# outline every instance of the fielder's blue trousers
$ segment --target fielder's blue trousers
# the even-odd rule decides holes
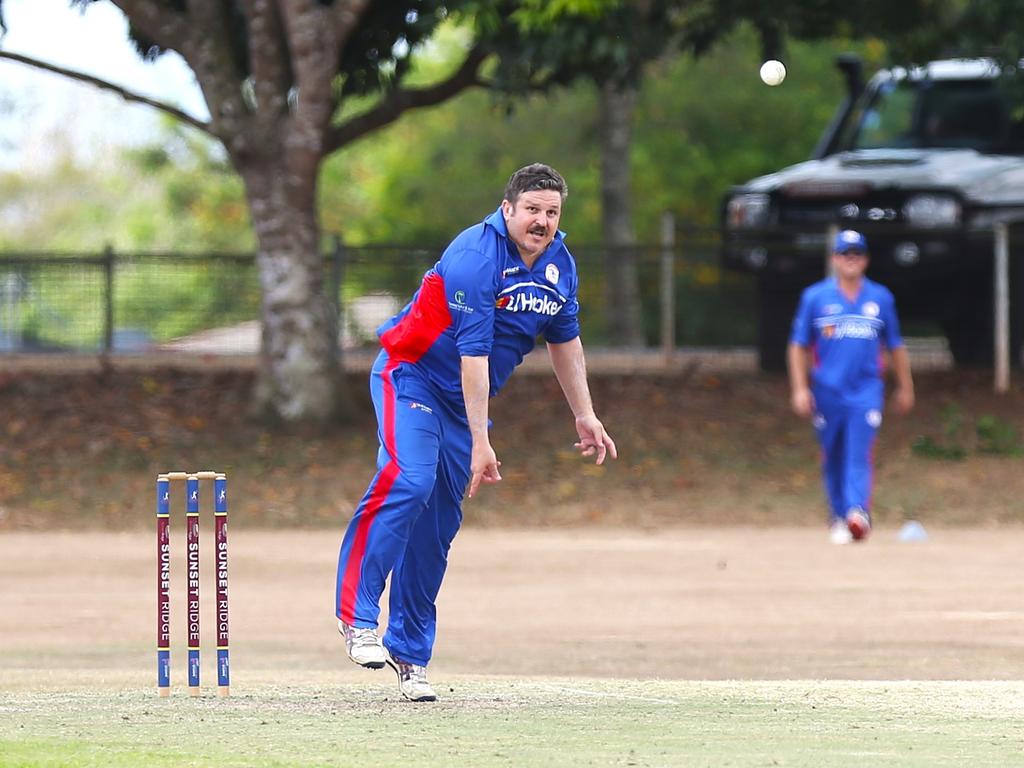
[[[872,386],[853,395],[820,387],[813,388],[816,407],[813,422],[822,451],[822,473],[833,520],[845,520],[848,510],[858,507],[870,516],[873,481],[873,452],[876,435],[881,422],[884,392],[880,381],[877,386]]]
[[[461,502],[470,475],[471,439],[464,412],[456,412],[411,364],[392,361],[383,350],[371,370],[370,389],[377,417],[380,446],[377,458],[377,471],[348,526],[340,550],[336,587],[336,616],[355,627],[378,627],[381,598],[389,573],[391,577],[388,625],[382,641],[392,654],[408,662],[424,666],[430,661],[436,628],[436,600],[446,568],[448,551],[462,521]]]

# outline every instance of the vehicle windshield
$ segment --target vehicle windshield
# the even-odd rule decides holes
[[[930,148],[971,149],[990,154],[1024,154],[1024,99],[1016,88],[1005,80],[986,78],[957,80],[893,80],[884,83],[864,100],[851,115],[839,143],[840,150],[888,148]]]

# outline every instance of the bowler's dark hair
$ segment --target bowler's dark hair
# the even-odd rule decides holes
[[[533,163],[518,170],[511,176],[505,189],[504,198],[514,205],[521,194],[525,192],[541,190],[553,190],[559,192],[562,202],[567,198],[568,188],[564,179],[554,168],[542,163]]]

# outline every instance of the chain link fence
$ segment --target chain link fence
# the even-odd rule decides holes
[[[165,350],[256,354],[259,339],[260,287],[254,254],[207,253],[199,254],[117,252],[111,249],[91,254],[0,253],[0,354],[31,353],[104,353],[126,355]],[[618,311],[607,290],[607,260],[632,258],[636,266],[644,337],[649,349],[665,345],[727,347],[752,345],[755,337],[755,292],[750,278],[718,269],[718,234],[710,230],[689,230],[676,235],[674,243],[635,246],[630,253],[583,245],[571,247],[579,268],[581,320],[587,345],[606,346],[610,314]],[[433,248],[386,245],[351,247],[338,242],[324,254],[325,284],[341,311],[341,342],[345,347],[375,346],[374,328],[408,301],[424,273],[438,258],[443,246]]]

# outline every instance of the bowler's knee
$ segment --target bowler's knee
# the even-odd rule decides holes
[[[414,467],[410,468],[402,468],[395,480],[395,486],[415,501],[426,502],[432,494],[436,478],[436,472],[430,470]]]

